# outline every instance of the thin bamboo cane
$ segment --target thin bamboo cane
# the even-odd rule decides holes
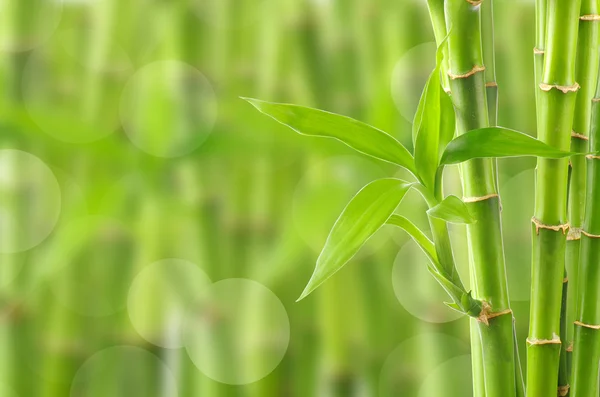
[[[568,160],[553,160],[539,159],[537,168],[535,211],[532,221],[533,254],[530,323],[528,342],[528,363],[527,384],[529,396],[542,396],[555,395],[558,381],[560,347],[560,319],[567,233],[569,226],[567,222],[567,208]],[[569,150],[576,95],[579,86],[575,80],[575,62],[580,0],[548,0],[546,52],[544,58],[544,73],[538,89],[538,138],[549,145],[565,150]]]
[[[498,194],[494,163],[490,160],[479,159],[468,162],[462,166],[463,190],[478,221],[467,228],[471,267],[476,283],[476,296],[492,306],[484,311],[498,314],[487,323],[481,322],[479,328],[483,360],[486,397],[516,395],[514,348],[512,316],[510,309],[504,258],[500,214],[500,202]],[[486,94],[481,36],[480,2],[447,0],[445,4],[446,22],[450,31],[448,44],[449,48],[449,64],[450,86],[457,117],[457,126],[458,134],[489,125],[488,110]]]
[[[598,377],[600,353],[600,291],[598,287],[600,280],[600,219],[600,158],[596,155],[587,155],[587,180],[585,217],[581,234],[581,250],[579,276],[579,298],[575,325],[572,370],[572,385],[571,396],[575,397],[598,396]],[[592,123],[590,137],[590,150],[595,153],[600,152],[600,87],[598,87],[592,103]]]
[[[571,228],[567,239],[566,254],[566,272],[568,276],[568,287],[563,293],[567,292],[567,297],[563,296],[563,302],[567,307],[563,309],[565,313],[561,320],[564,324],[564,331],[561,335],[563,342],[563,349],[561,349],[561,371],[559,375],[559,388],[568,389],[569,380],[571,372],[572,350],[574,331],[573,322],[575,321],[578,298],[578,269],[579,265],[581,230],[584,218],[584,211],[586,203],[585,187],[586,183],[586,165],[584,156],[572,156],[570,163],[571,167],[569,180],[568,217]],[[599,46],[598,23],[590,16],[598,14],[598,0],[583,0],[581,5],[578,40],[576,68],[576,79],[582,88],[577,94],[571,141],[571,151],[581,153],[587,152],[589,147],[589,140],[592,100],[598,79]]]

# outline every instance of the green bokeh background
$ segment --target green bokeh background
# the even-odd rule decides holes
[[[302,137],[258,113],[239,96],[302,104],[348,115],[383,129],[411,148],[411,122],[423,85],[434,64],[435,48],[425,0],[6,0],[0,6],[0,165],[0,248],[0,359],[0,395],[26,397],[141,396],[145,397],[470,396],[468,322],[443,306],[444,294],[425,271],[425,258],[401,231],[383,228],[351,263],[306,300],[295,303],[309,277],[328,231],[348,200],[368,181],[398,172],[391,166],[359,155],[337,142]],[[213,283],[229,279],[253,280],[271,291],[276,302],[250,298],[231,289],[231,295],[211,294],[209,283],[186,283],[187,273],[160,272],[166,291],[147,287],[147,304],[143,308],[148,323],[167,336],[175,313],[200,316],[206,329],[185,329],[192,339],[203,337],[208,361],[220,373],[242,373],[275,362],[274,368],[252,384],[223,384],[196,366],[184,348],[163,348],[143,338],[132,323],[127,302],[133,280],[144,268],[167,257],[189,261]],[[533,1],[496,0],[495,7],[499,124],[534,134],[533,47]],[[529,219],[533,211],[533,158],[500,161],[500,187],[511,298],[523,354],[529,299]],[[426,229],[423,204],[411,193],[398,210]],[[451,229],[459,265],[466,280],[466,257],[464,228]],[[447,175],[446,190],[460,195],[459,173],[452,167]],[[52,171],[60,189],[60,205],[52,178],[26,152],[38,158]],[[89,372],[90,357],[101,357],[97,370]],[[33,246],[21,252],[7,252],[29,243]],[[183,296],[192,309],[173,298]],[[281,302],[285,314],[271,309]]]

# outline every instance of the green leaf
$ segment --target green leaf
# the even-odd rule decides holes
[[[441,155],[445,147],[454,135],[455,125],[454,109],[450,98],[442,89],[440,78],[440,74],[443,58],[443,49],[445,41],[438,47],[436,67],[431,74],[427,83],[419,105],[413,126],[413,136],[415,148],[415,165],[421,181],[429,188],[433,188],[435,184],[435,177]]]
[[[390,135],[374,127],[348,117],[324,111],[296,105],[275,103],[247,98],[241,98],[247,101],[264,114],[269,116],[280,123],[303,135],[333,138],[339,140],[357,151],[375,158],[398,165],[407,169],[416,174],[414,160],[410,153],[400,142]]]
[[[548,158],[564,158],[573,155],[571,152],[563,151],[548,145],[528,135],[521,132],[501,127],[489,127],[470,131],[458,137],[449,143],[442,157],[441,163],[445,165],[461,163],[476,158],[495,158],[529,156],[534,156]]]
[[[393,225],[399,227],[405,231],[419,246],[427,256],[432,263],[437,263],[437,254],[433,242],[413,223],[408,219],[402,216],[397,215],[393,215],[385,222],[389,225]]]
[[[400,203],[412,184],[398,179],[387,178],[371,182],[355,195],[335,223],[322,251],[317,261],[315,270],[309,282],[301,296],[298,300],[302,300],[345,265],[359,250],[370,237],[385,224]]]
[[[447,197],[440,203],[427,211],[428,215],[435,218],[441,219],[447,222],[461,224],[471,224],[476,222],[476,220],[470,212],[466,204],[456,196],[451,195]]]

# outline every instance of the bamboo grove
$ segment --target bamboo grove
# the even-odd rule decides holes
[[[526,396],[597,396],[600,262],[600,114],[598,1],[581,0],[482,0],[178,0],[78,1],[24,0],[3,2],[0,15],[0,169],[0,397],[195,397]],[[243,294],[249,284],[275,300],[266,306],[261,294]],[[203,294],[201,298],[184,311],[182,302]]]
[[[498,118],[498,86],[495,76],[493,8],[491,0],[428,0],[428,4],[437,44],[437,65],[426,84],[413,123],[413,152],[408,151],[400,142],[380,130],[347,117],[299,106],[247,99],[258,110],[303,135],[334,138],[365,154],[408,170],[411,179],[384,178],[369,183],[351,200],[336,222],[317,261],[316,268],[300,299],[305,298],[346,264],[378,229],[387,224],[401,228],[419,245],[429,260],[428,270],[450,296],[449,307],[471,318],[471,349],[474,396],[597,396],[600,322],[599,300],[600,252],[598,174],[598,87],[598,1],[538,0],[536,4],[536,46],[534,50],[537,139],[517,131],[495,126]],[[527,367],[523,375],[508,293],[496,158],[537,156],[535,206],[531,221],[532,239],[531,288],[529,334],[526,340]],[[467,289],[457,270],[448,230],[448,223],[466,224],[471,287]],[[394,213],[410,189],[418,191],[426,203],[432,239],[407,218]],[[463,198],[444,194],[443,176],[446,166],[460,163]]]

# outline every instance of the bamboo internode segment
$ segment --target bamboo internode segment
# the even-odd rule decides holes
[[[466,203],[472,203],[479,202],[494,198],[499,198],[499,196],[497,193],[493,193],[488,195],[479,197],[463,197],[463,202]]]
[[[600,21],[600,15],[590,14],[592,15],[582,15],[580,18],[581,21]]]
[[[600,330],[600,325],[592,325],[583,323],[579,321],[575,321],[574,323],[577,327],[578,326],[595,330]]]
[[[540,49],[536,47],[534,47],[533,51],[535,56],[536,55],[541,55],[545,54],[545,51]]]
[[[558,396],[561,397],[567,396],[569,393],[570,387],[571,386],[567,384],[567,385],[558,387]]]
[[[581,239],[582,228],[577,228],[573,227],[569,229],[569,232],[567,238],[568,241],[576,241]]]
[[[561,340],[559,339],[561,338],[554,334],[553,339],[539,339],[527,338],[527,343],[530,345],[546,345],[555,344],[559,345],[562,344]]]
[[[558,225],[547,225],[541,222],[536,218],[532,216],[532,221],[536,227],[536,234],[540,235],[539,234],[539,229],[544,229],[554,231],[562,231],[565,235],[570,228],[570,224],[569,223]]]
[[[580,89],[580,85],[576,82],[575,84],[567,86],[552,84],[547,84],[542,82],[541,84],[540,82],[539,88],[543,91],[549,91],[552,89],[557,89],[566,94],[572,92],[576,92]]]
[[[587,237],[590,238],[596,239],[600,239],[600,235],[592,234],[587,232],[583,230],[581,230],[581,233]]]
[[[475,65],[471,70],[466,73],[462,74],[454,74],[450,72],[448,72],[449,77],[454,80],[459,79],[464,79],[472,76],[476,74],[477,73],[485,71],[485,66],[483,66]]]
[[[585,135],[577,133],[578,132],[572,131],[571,133],[571,137],[578,139],[589,141],[589,137]]]

